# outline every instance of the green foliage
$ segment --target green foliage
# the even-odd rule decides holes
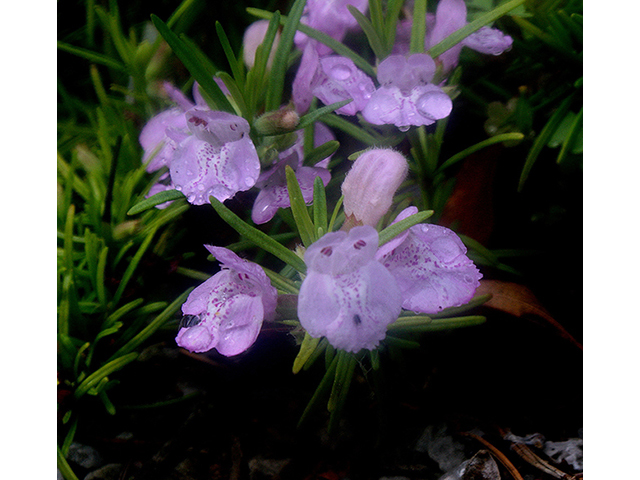
[[[312,205],[307,205],[293,169],[286,167],[286,178],[291,208],[279,210],[271,225],[254,226],[247,213],[210,197],[211,208],[238,236],[228,248],[235,251],[250,250],[279,292],[278,321],[293,328],[301,347],[293,363],[294,374],[320,367],[322,378],[299,422],[302,426],[319,407],[326,406],[330,430],[335,431],[353,379],[360,374],[376,386],[382,363],[399,356],[404,349],[419,348],[421,337],[432,332],[474,326],[486,320],[472,311],[490,298],[486,295],[431,316],[406,312],[388,327],[387,336],[378,349],[354,354],[335,350],[325,338],[313,338],[301,330],[294,303],[306,270],[303,250],[326,233],[337,230],[345,219],[338,187],[347,163],[368,147],[390,146],[409,153],[410,176],[398,193],[396,209],[416,204],[420,212],[390,226],[391,211],[381,224],[380,246],[417,223],[438,220],[449,200],[461,162],[490,147],[500,146],[519,153],[522,164],[518,187],[522,191],[539,159],[551,152],[559,167],[579,161],[582,151],[582,3],[577,1],[469,0],[469,23],[427,51],[436,57],[482,27],[496,22],[516,38],[509,61],[499,75],[474,75],[476,65],[483,62],[467,51],[460,66],[446,78],[438,71],[452,100],[461,97],[476,107],[476,120],[485,127],[481,134],[452,137],[448,118],[404,132],[389,126],[371,126],[358,117],[350,118],[334,113],[349,100],[319,107],[314,102],[309,112],[284,127],[264,124],[274,115],[291,110],[286,93],[287,74],[299,57],[292,43],[297,30],[330,47],[375,79],[377,64],[392,52],[398,20],[409,14],[421,20],[433,3],[415,0],[412,13],[403,10],[403,0],[370,0],[367,15],[349,8],[362,30],[362,51],[300,23],[305,0],[295,0],[287,14],[248,7],[247,14],[270,21],[252,68],[246,68],[232,28],[215,21],[215,35],[221,54],[213,57],[183,32],[193,17],[195,0],[184,0],[165,22],[158,14],[150,17],[158,35],[147,38],[135,27],[126,34],[116,0],[110,0],[107,7],[87,2],[87,22],[77,43],[70,37],[58,42],[58,49],[90,64],[87,77],[94,103],[73,94],[75,86],[59,80],[57,251],[59,389],[70,393],[58,406],[61,423],[57,465],[67,480],[75,477],[65,459],[86,405],[99,405],[112,415],[120,408],[110,400],[110,390],[117,387],[118,371],[135,362],[141,352],[178,313],[190,290],[154,295],[157,280],[147,269],[148,262],[174,259],[179,221],[189,207],[183,194],[171,189],[146,198],[150,189],[166,170],[147,174],[138,140],[142,123],[167,105],[157,82],[165,79],[168,64],[177,60],[186,68],[180,83],[185,91],[196,81],[209,107],[243,116],[251,125],[251,136],[263,166],[269,166],[301,133],[304,137],[304,166],[312,166],[332,154],[332,181],[325,187],[319,177],[314,180]],[[461,235],[474,262],[511,275],[522,273],[505,263],[514,251],[489,250],[475,239]],[[339,133],[338,140],[314,147],[314,126],[319,120]],[[409,50],[415,53],[424,51],[425,22],[413,21]],[[177,270],[194,279],[208,278],[204,273],[180,266]],[[215,79],[223,81],[230,94],[225,95]],[[293,239],[303,244],[291,250]]]

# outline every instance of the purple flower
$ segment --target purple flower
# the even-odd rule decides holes
[[[429,125],[439,119],[447,117],[452,109],[452,102],[449,96],[439,87],[430,83],[433,78],[436,69],[435,62],[427,54],[415,54],[408,57],[401,55],[392,55],[383,60],[378,67],[377,78],[381,85],[373,94],[362,111],[363,117],[370,123],[377,125],[394,124],[402,131],[408,130],[410,126]]]
[[[279,208],[291,207],[287,185],[285,169],[288,164],[295,172],[305,203],[309,204],[313,199],[313,186],[315,177],[319,176],[326,187],[332,175],[327,168],[330,157],[322,160],[313,167],[303,166],[303,134],[299,129],[297,140],[293,146],[280,153],[279,158],[273,166],[261,174],[256,184],[260,191],[254,202],[252,213],[252,221],[257,224],[262,224],[271,220]],[[316,123],[314,134],[314,146],[318,146],[336,138],[324,124]]]
[[[194,104],[186,98],[182,92],[166,81],[163,85],[163,89],[173,102],[179,105],[163,111],[151,118],[143,128],[138,139],[144,151],[142,162],[144,163],[149,162],[146,169],[150,173],[156,171],[169,164],[177,145],[173,139],[167,136],[167,129],[170,129],[183,132],[187,132],[187,126],[186,119],[184,115],[186,111],[194,107]]]
[[[204,352],[214,348],[223,355],[228,356],[236,355],[245,351],[255,342],[264,320],[273,318],[277,302],[277,290],[273,288],[261,267],[238,257],[235,253],[223,247],[205,246],[221,263],[222,270],[193,290],[182,307],[182,311],[187,321],[180,329],[176,339],[177,345],[193,352]]]
[[[426,24],[425,50],[427,50],[467,24],[467,9],[464,0],[440,0],[437,7],[435,16],[427,13]],[[444,71],[448,72],[457,65],[461,49],[465,46],[484,54],[498,55],[509,49],[513,42],[511,37],[496,29],[484,26],[439,56],[438,60],[443,64]],[[412,20],[411,18],[398,22],[396,42],[392,51],[396,54],[409,54],[409,49]]]
[[[311,43],[305,47],[299,68],[293,83],[292,92],[293,101],[297,111],[302,113],[308,109],[314,95],[327,105],[333,103],[349,99],[354,101],[336,110],[336,113],[347,115],[354,115],[365,107],[375,90],[375,85],[369,76],[355,66],[351,59],[335,55],[320,57]]]
[[[239,191],[247,190],[254,186],[260,172],[260,162],[255,148],[249,136],[250,127],[245,119],[225,112],[202,110],[195,108],[185,113],[190,135],[182,135],[169,166],[171,179],[175,189],[181,191],[193,205],[201,205],[209,202],[209,197],[213,196],[221,202],[231,197]]]
[[[351,352],[357,352],[362,349],[372,350],[385,338],[387,326],[396,320],[401,310],[402,297],[394,278],[386,268],[374,258],[378,245],[378,235],[375,229],[369,226],[358,226],[347,232],[342,231],[328,233],[310,246],[305,253],[305,262],[308,269],[298,297],[298,314],[301,324],[312,337],[326,336],[333,347]]]
[[[368,0],[308,0],[305,6],[304,14],[301,19],[301,23],[324,33],[338,41],[342,41],[348,31],[353,28],[358,26],[357,22],[346,6],[350,5],[353,6],[364,14],[368,8]],[[295,37],[295,42],[298,48],[303,50],[310,41],[310,40],[304,33],[298,32]],[[315,47],[320,55],[328,55],[332,50],[323,44],[315,42]]]
[[[255,56],[257,49],[263,42],[270,22],[267,20],[258,20],[247,27],[244,33],[243,40],[243,58],[246,65],[249,69],[253,68],[255,61]],[[276,32],[271,51],[266,66],[267,70],[270,70],[280,39],[280,32]]]
[[[394,277],[402,293],[402,307],[409,310],[430,314],[438,312],[445,308],[464,304],[471,300],[482,276],[471,260],[466,255],[466,248],[457,235],[449,229],[441,226],[429,224],[419,224],[412,227],[380,248],[376,256]],[[396,222],[418,212],[417,207],[408,207],[396,218]]]
[[[326,105],[348,99],[353,99],[352,102],[336,110],[336,113],[347,115],[354,115],[365,107],[375,90],[374,84],[370,77],[356,67],[351,59],[335,55],[330,55],[319,60],[319,74],[313,83],[312,93]]]
[[[347,219],[345,223],[356,225],[366,225],[375,226],[390,208],[394,194],[408,173],[408,163],[404,156],[398,152],[390,149],[370,149],[359,156],[353,163],[342,184],[341,190],[344,197],[344,209]]]

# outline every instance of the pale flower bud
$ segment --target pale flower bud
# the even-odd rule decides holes
[[[258,20],[247,27],[243,37],[243,59],[248,68],[253,68],[255,61],[255,56],[257,49],[263,42],[269,25],[269,20]],[[280,37],[280,32],[276,32],[276,34],[267,63],[267,71],[271,68],[276,49],[277,49]]]
[[[407,175],[408,169],[408,163],[404,156],[398,152],[390,149],[371,149],[362,154],[355,160],[342,185],[344,211],[347,218],[346,224],[350,226],[361,225],[375,226],[382,217],[390,208],[394,194]]]

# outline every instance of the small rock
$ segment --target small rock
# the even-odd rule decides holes
[[[76,443],[72,443],[69,448],[67,459],[72,462],[80,466],[89,470],[99,467],[103,461],[101,456],[94,448]]]
[[[108,464],[88,474],[84,478],[84,480],[118,480],[122,471],[123,467],[121,464]]]
[[[252,459],[248,462],[250,473],[250,478],[253,480],[274,478],[279,475],[284,468],[291,462],[291,459],[283,459],[279,460],[273,459],[267,459],[259,456]]]
[[[465,461],[438,479],[441,480],[501,480],[501,478],[497,464],[489,452],[485,450],[480,450],[469,460]]]
[[[446,425],[437,429],[433,426],[428,426],[416,444],[415,450],[419,452],[427,452],[432,459],[437,462],[440,468],[444,472],[448,472],[467,459],[464,454],[464,446],[460,443],[455,441],[452,436],[448,435]]]

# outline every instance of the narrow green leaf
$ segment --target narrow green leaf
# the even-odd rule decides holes
[[[491,11],[477,18],[460,29],[456,31],[429,49],[428,54],[435,58],[459,43],[468,36],[484,26],[489,24],[501,17],[510,11],[524,4],[526,0],[512,0],[500,5]]]
[[[141,298],[139,298],[130,302],[129,302],[112,313],[107,317],[103,324],[103,328],[108,328],[127,314],[142,304],[145,301]]]
[[[385,31],[385,47],[387,52],[391,51],[394,44],[397,31],[397,24],[400,12],[404,3],[404,0],[388,0],[387,5],[387,9],[385,17],[386,19],[386,23],[384,27]]]
[[[63,442],[62,448],[61,448],[63,455],[67,455],[69,450],[70,445],[72,444],[77,430],[78,420],[78,416],[76,415],[71,423],[71,424]]]
[[[387,331],[396,331],[410,329],[414,327],[420,327],[428,325],[432,322],[432,318],[430,316],[422,315],[414,315],[408,316],[399,317],[396,321],[391,324],[387,326]]]
[[[426,25],[426,20],[427,0],[415,0],[414,2],[411,33],[410,44],[410,54],[424,53],[425,49]]]
[[[343,204],[344,196],[341,195],[336,204],[333,211],[329,224],[327,228],[327,232],[329,232],[333,231],[334,226],[339,212],[342,205]]]
[[[247,105],[244,96],[243,91],[234,79],[226,72],[221,71],[216,74],[224,83],[234,101],[236,102],[240,115],[245,118],[249,118],[249,113]]]
[[[543,148],[548,142],[551,137],[566,114],[570,106],[573,99],[573,95],[569,95],[560,105],[540,132],[533,144],[525,160],[525,163],[519,180],[518,191],[522,191],[525,182],[533,165]]]
[[[347,374],[350,354],[343,350],[338,350],[336,354],[337,362],[335,376],[327,406],[328,411],[333,412],[338,402],[339,395],[343,388],[343,384]]]
[[[316,232],[316,240],[320,237],[318,232],[327,233],[327,215],[326,194],[324,185],[319,175],[314,180],[313,211],[313,215],[314,217],[313,222]]]
[[[330,416],[328,430],[330,432],[334,432],[338,425],[340,419],[342,415],[342,411],[347,398],[350,387],[357,362],[355,356],[352,354],[344,352],[346,359],[341,373],[336,372],[336,382],[334,382],[334,388],[337,382],[337,392],[332,403],[330,397],[328,408],[331,413]]]
[[[416,341],[398,338],[388,334],[384,340],[384,343],[388,344],[391,347],[395,347],[407,349],[415,349],[420,348],[420,344]]]
[[[306,371],[310,369],[316,361],[326,350],[328,346],[330,346],[328,341],[326,337],[322,337],[319,344],[302,368]]]
[[[288,164],[285,168],[287,183],[287,187],[291,205],[291,210],[304,246],[308,248],[315,240],[315,229],[310,217],[297,179],[294,171]]]
[[[111,361],[100,368],[84,379],[74,393],[74,398],[79,398],[85,394],[91,388],[96,385],[110,374],[122,368],[134,360],[138,357],[138,353],[129,353],[129,354],[121,356]]]
[[[96,277],[95,281],[96,285],[96,293],[99,301],[102,306],[106,308],[107,304],[107,296],[105,284],[105,272],[108,255],[109,248],[105,245],[100,252],[96,272]]]
[[[380,350],[376,349],[374,350],[370,350],[369,352],[370,360],[372,368],[374,371],[378,371],[380,367],[380,362],[379,351]]]
[[[294,282],[280,274],[262,266],[265,273],[269,278],[273,286],[280,291],[284,292],[286,294],[293,294],[297,295],[299,292],[299,288]]]
[[[327,114],[322,120],[325,124],[331,127],[337,128],[348,134],[350,136],[368,145],[380,145],[385,144],[380,139],[372,135],[362,128],[349,121],[342,117],[335,114]]]
[[[137,348],[167,322],[179,309],[186,300],[193,288],[189,288],[178,297],[158,315],[142,330],[109,358],[112,359],[122,356],[133,355],[133,353],[129,353]]]
[[[308,166],[312,166],[330,156],[338,150],[340,144],[337,140],[331,140],[315,148],[305,155],[304,163]]]
[[[462,160],[473,153],[488,146],[498,143],[522,140],[524,137],[523,133],[516,132],[512,133],[508,133],[496,135],[465,149],[449,158],[436,170],[436,174],[443,172],[447,168]]]
[[[76,476],[66,460],[59,446],[57,444],[57,467],[60,471],[65,480],[79,480],[77,476]]]
[[[197,3],[197,0],[184,0],[176,9],[171,15],[167,21],[167,26],[171,28],[175,25],[182,15],[192,6]]]
[[[297,29],[306,35],[328,46],[337,54],[351,59],[363,71],[370,76],[375,77],[376,75],[375,69],[362,57],[342,43],[323,33],[308,26],[303,24],[299,24]],[[273,14],[267,11],[255,8],[248,7],[247,12],[259,18],[270,19]],[[285,24],[287,17],[281,16],[280,24]]]
[[[557,162],[559,165],[566,156],[570,150],[573,150],[575,141],[582,132],[583,109],[582,107],[571,124],[567,136],[566,136],[556,162]]]
[[[354,17],[365,34],[372,50],[376,58],[380,59],[384,58],[386,52],[382,40],[370,20],[364,15],[358,9],[351,5],[347,5],[348,10]]]
[[[210,201],[212,206],[224,221],[227,223],[242,236],[251,241],[257,246],[265,250],[291,266],[300,272],[306,272],[306,267],[304,261],[293,252],[281,244],[271,238],[263,232],[253,227],[246,223],[214,197],[210,197]]]
[[[292,370],[294,374],[297,374],[302,368],[314,352],[316,349],[320,341],[320,338],[314,338],[309,335],[306,331],[305,335],[301,344],[300,349],[294,361]]]
[[[354,100],[348,99],[325,106],[312,111],[302,116],[297,127],[298,129],[302,129],[314,123],[319,120],[324,116],[329,114],[345,105],[349,104]]]
[[[103,403],[104,406],[107,411],[110,415],[115,415],[116,413],[115,407],[111,401],[108,397],[104,389],[100,391],[99,390],[98,396]]]
[[[199,85],[202,93],[207,101],[212,109],[222,110],[228,112],[234,112],[233,108],[218,85],[216,83],[213,78],[200,62],[198,56],[193,54],[192,50],[173,32],[169,28],[160,18],[155,15],[151,15],[151,19],[154,25],[162,36],[185,66]]]
[[[226,34],[222,26],[219,21],[216,21],[215,26],[217,34],[231,70],[234,79],[240,90],[244,92],[244,81],[245,81],[243,68],[236,57]]]
[[[429,324],[422,327],[420,331],[423,332],[431,332],[455,329],[479,325],[486,321],[486,317],[482,316],[466,316],[462,317],[447,318],[439,319],[435,319]]]
[[[274,58],[270,73],[268,90],[266,94],[265,109],[267,111],[275,110],[280,106],[284,88],[285,75],[288,67],[288,60],[289,54],[293,46],[294,38],[301,16],[302,16],[306,0],[295,0],[291,8],[287,18],[281,17],[284,22],[278,46]]]
[[[113,299],[113,306],[117,305],[128,284],[140,262],[142,257],[151,243],[152,240],[156,232],[155,228],[148,233],[130,263],[127,267],[121,279]]]
[[[419,212],[395,223],[382,230],[379,234],[379,246],[383,245],[401,233],[415,225],[424,221],[433,215],[434,211],[432,210]]]
[[[252,118],[254,116],[259,106],[259,99],[264,99],[265,91],[264,84],[268,79],[265,73],[279,26],[280,20],[280,14],[277,10],[273,15],[269,23],[263,42],[256,50],[254,66],[249,71],[246,77],[245,90],[248,106],[250,109]]]
[[[298,428],[301,427],[308,416],[319,404],[323,396],[325,396],[333,382],[337,365],[337,355],[331,361],[323,377],[313,395],[302,414],[298,424]]]
[[[58,49],[68,52],[90,61],[90,62],[102,65],[114,70],[125,72],[127,71],[124,65],[120,62],[105,55],[82,48],[73,46],[57,40],[57,45]]]

